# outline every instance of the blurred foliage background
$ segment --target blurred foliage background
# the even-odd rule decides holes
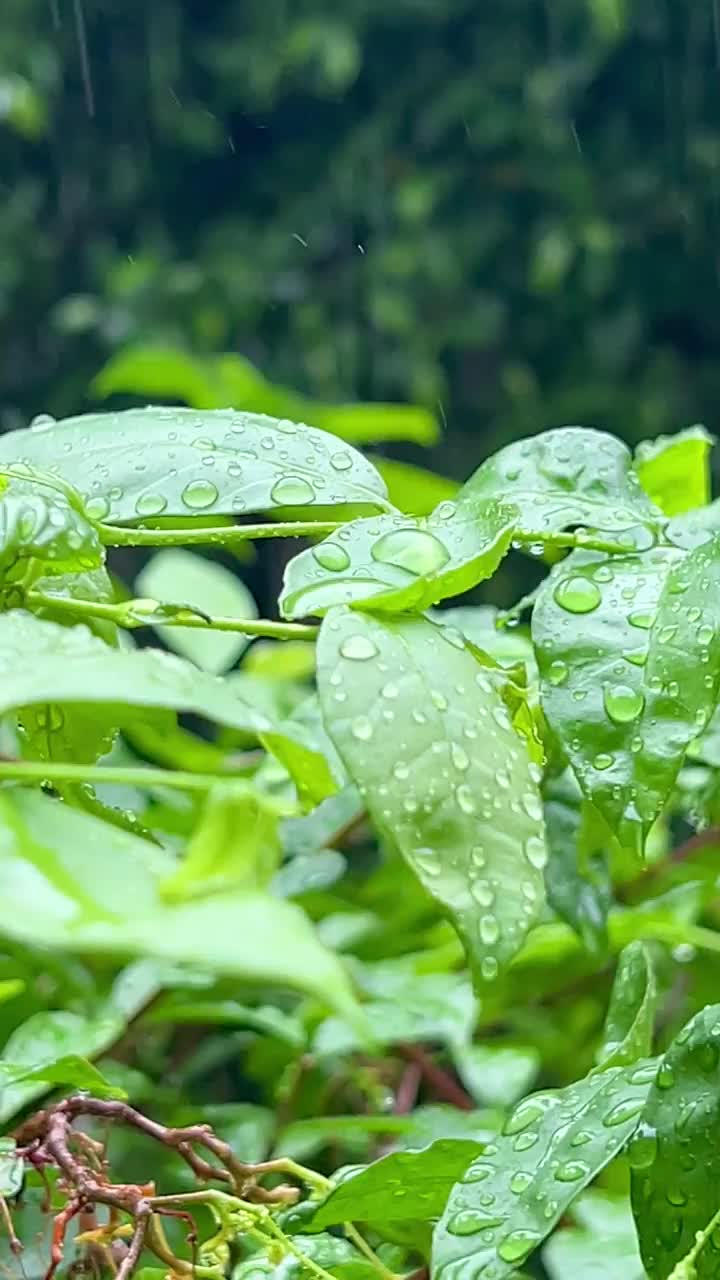
[[[0,50],[0,426],[11,429],[40,412],[64,415],[93,405],[92,379],[111,357],[129,346],[162,346],[201,358],[233,351],[267,379],[319,400],[393,400],[421,405],[446,427],[429,463],[450,477],[462,477],[499,443],[554,424],[595,424],[634,440],[702,420],[712,429],[720,395],[718,277],[720,214],[720,42],[717,7],[707,0],[505,0],[501,6],[462,0],[140,0],[4,0]],[[418,445],[401,445],[394,456],[419,461]]]

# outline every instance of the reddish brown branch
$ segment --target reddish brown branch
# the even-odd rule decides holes
[[[434,1062],[424,1048],[415,1044],[404,1043],[398,1046],[399,1051],[406,1060],[416,1063],[420,1069],[424,1079],[439,1100],[447,1102],[462,1110],[472,1110],[474,1106],[472,1099],[453,1076]]]

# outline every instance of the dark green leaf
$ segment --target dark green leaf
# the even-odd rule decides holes
[[[661,436],[654,440],[641,443],[635,452],[635,468],[641,485],[656,506],[667,516],[674,516],[706,505],[710,498],[710,478],[709,455],[715,439],[701,426],[694,426],[673,436]]]
[[[605,840],[605,832],[599,833],[600,821],[588,802],[583,800],[578,784],[571,770],[566,770],[561,775],[546,777],[544,785],[546,835],[548,846],[548,863],[545,870],[545,881],[548,901],[553,910],[575,930],[588,951],[597,953],[603,950],[607,942],[607,915],[613,899],[607,857],[602,850]]]
[[[482,1280],[502,1280],[513,1273],[550,1233],[572,1201],[621,1149],[635,1128],[657,1066],[652,1062],[625,1069],[616,1068],[581,1080],[561,1090],[535,1094],[523,1100],[511,1114],[496,1142],[471,1164],[451,1192],[445,1212],[433,1235],[433,1280],[459,1280],[469,1274]]]
[[[652,1045],[654,1017],[657,1000],[657,989],[650,951],[645,943],[638,941],[629,944],[620,954],[601,1044],[597,1057],[600,1071],[612,1066],[625,1066],[649,1055]]]
[[[503,701],[497,670],[481,666],[460,635],[423,619],[403,618],[385,621],[339,609],[324,619],[318,646],[318,682],[325,723],[381,834],[397,845],[419,879],[457,927],[479,975],[490,982],[515,954],[542,906],[545,847],[537,768],[530,760],[527,744],[513,729]]]
[[[477,514],[470,505],[458,509],[453,502],[444,503],[427,519],[390,516],[353,521],[324,541],[296,556],[287,564],[280,604],[282,613],[289,618],[323,614],[333,606],[345,605],[377,611],[424,610],[447,596],[461,594],[492,574],[508,549],[515,526],[514,511],[493,500]]]
[[[640,1127],[628,1153],[632,1173],[631,1190],[633,1207],[643,1261],[651,1280],[663,1280],[694,1245],[696,1232],[704,1230],[717,1211],[720,1174],[720,1094],[718,1089],[720,1054],[720,1005],[711,1005],[700,1011],[680,1032],[660,1062],[659,1070],[642,1114]],[[696,1263],[698,1277],[703,1280],[720,1276],[720,1253],[712,1240],[702,1249]]]
[[[108,414],[93,414],[62,420],[43,432],[22,431],[7,433],[0,440],[0,463],[22,461],[48,469],[53,468],[85,496],[87,513],[95,519],[123,522],[162,516],[257,512],[277,507],[360,503],[387,509],[385,484],[370,463],[331,434],[283,419],[223,410],[200,412],[179,408],[147,408]]]

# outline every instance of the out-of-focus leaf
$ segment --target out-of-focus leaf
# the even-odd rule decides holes
[[[577,1226],[555,1232],[543,1249],[542,1261],[552,1280],[645,1280],[645,1273],[638,1250],[637,1239],[630,1210],[627,1203],[596,1192],[588,1192],[573,1206],[572,1211]]]
[[[632,1203],[643,1262],[651,1280],[664,1280],[695,1244],[696,1234],[708,1225],[718,1209],[717,1185],[720,1178],[720,1103],[718,1066],[720,1062],[720,1004],[706,1006],[680,1031],[662,1059],[641,1117],[641,1123],[627,1154],[632,1171],[631,1186]],[[695,1264],[698,1280],[709,1280],[720,1275],[720,1255],[713,1243],[702,1249]]]
[[[21,1190],[24,1174],[24,1163],[17,1153],[15,1139],[3,1136],[0,1140],[0,1196],[6,1198],[15,1196]]]
[[[93,1087],[97,1083],[105,1086],[104,1077],[85,1059],[99,1054],[109,1048],[124,1030],[125,1022],[117,1013],[90,1018],[65,1010],[36,1013],[15,1029],[3,1048],[0,1069],[0,1124],[4,1122],[29,1102],[44,1093],[50,1083],[63,1083],[82,1088]],[[93,1077],[93,1085],[80,1083]]]
[[[271,730],[261,733],[261,742],[285,768],[295,784],[303,808],[311,809],[338,791],[348,778],[334,747],[323,726],[317,699],[313,696],[300,705],[289,718]]]
[[[257,617],[257,609],[252,596],[239,578],[221,565],[180,548],[169,548],[157,552],[141,571],[136,581],[136,588],[141,595],[162,602],[186,604],[205,615],[243,619]],[[192,661],[203,670],[218,675],[232,667],[249,643],[249,637],[233,632],[208,631],[170,627],[162,629],[162,639],[174,650]]]
[[[467,978],[457,974],[415,974],[386,962],[358,970],[357,979],[360,985],[371,997],[362,1007],[372,1029],[373,1039],[379,1044],[438,1041],[452,1045],[461,1044],[470,1038],[477,1016],[478,1006]],[[318,1027],[313,1046],[314,1053],[321,1055],[342,1054],[358,1048],[360,1042],[353,1028],[337,1018],[328,1018]]]
[[[661,436],[654,440],[641,443],[635,453],[634,464],[641,485],[656,506],[668,516],[675,516],[696,508],[705,506],[710,500],[710,478],[709,455],[715,439],[701,426],[694,426],[673,436]]]
[[[334,610],[324,620],[318,644],[318,684],[325,723],[382,836],[398,847],[424,887],[451,919],[461,935],[478,977],[490,982],[519,949],[543,902],[542,872],[546,858],[537,766],[531,762],[526,741],[513,731],[494,670],[482,666],[460,635],[421,619],[405,618],[382,620],[344,610]]]
[[[502,1107],[512,1105],[527,1093],[540,1068],[540,1055],[537,1049],[530,1045],[460,1044],[453,1047],[453,1057],[458,1073],[475,1100],[484,1105]]]
[[[606,840],[600,838],[599,821],[588,802],[584,801],[575,777],[569,769],[561,774],[546,778],[544,784],[546,837],[548,846],[548,863],[545,870],[545,881],[548,901],[553,910],[575,930],[589,952],[600,953],[607,944],[607,916],[612,900],[612,890],[607,857],[601,849]]]
[[[493,1280],[501,1280],[515,1272],[550,1233],[575,1197],[587,1186],[622,1147],[636,1127],[657,1067],[652,1061],[624,1069],[616,1068],[581,1080],[561,1090],[534,1094],[518,1103],[493,1146],[470,1165],[452,1189],[444,1214],[434,1233],[432,1274],[436,1279],[452,1280],[472,1264],[474,1275],[491,1265]]]
[[[127,1095],[125,1091],[110,1084],[101,1071],[85,1058],[75,1054],[67,1054],[34,1068],[21,1067],[3,1060],[0,1064],[0,1081],[5,1081],[10,1084],[40,1082],[44,1084],[56,1084],[90,1092],[97,1097],[113,1099],[125,1099]]]
[[[279,813],[277,807],[250,783],[241,781],[218,784],[208,795],[199,823],[188,844],[178,868],[160,884],[162,897],[170,903],[231,890],[266,888],[280,860]]]
[[[292,559],[287,565],[280,603],[281,612],[289,618],[323,614],[335,605],[349,605],[360,609],[395,612],[426,609],[446,597],[462,593],[491,575],[509,547],[515,525],[514,511],[493,500],[478,514],[469,508],[458,510],[453,503],[442,504],[430,517],[414,519],[392,516],[357,520]]]
[[[611,1066],[627,1066],[649,1055],[652,1045],[654,1015],[657,1001],[657,989],[650,951],[645,943],[637,941],[628,945],[620,954],[601,1044],[597,1057],[601,1072]]]
[[[402,512],[417,516],[429,515],[440,503],[453,499],[460,487],[456,482],[428,470],[406,462],[373,456],[372,460],[386,483],[391,502]]]

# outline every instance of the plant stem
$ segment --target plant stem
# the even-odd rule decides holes
[[[345,1222],[343,1228],[346,1236],[367,1259],[384,1280],[397,1280],[395,1274],[389,1269],[385,1265],[354,1225],[350,1222]]]
[[[632,544],[613,541],[578,532],[572,533],[553,533],[546,531],[536,533],[521,531],[517,531],[513,536],[513,542],[530,545],[535,544],[547,547],[590,550],[610,554],[624,555],[633,554],[636,549]]]
[[[101,524],[97,526],[101,540],[105,546],[175,546],[221,544],[228,546],[238,542],[272,538],[287,538],[325,536],[343,526],[343,521],[287,521],[289,522],[218,526],[202,528],[160,528],[130,527]]]
[[[36,607],[44,607],[82,619],[92,617],[110,621],[125,629],[135,629],[147,625],[178,627],[229,632],[286,640],[315,640],[319,630],[318,626],[259,619],[247,619],[227,617],[212,617],[193,611],[191,606],[158,604],[156,610],[151,607],[155,602],[136,600],[114,603],[58,597],[31,589],[26,596],[27,602]],[[164,612],[170,609],[177,609],[177,617]]]
[[[103,783],[144,788],[159,786],[199,792],[206,792],[219,783],[228,783],[228,774],[211,775],[139,766],[116,766],[84,765],[61,762],[15,761],[0,760],[0,781],[41,782]]]
[[[710,1237],[720,1223],[720,1208],[704,1229],[695,1233],[695,1243],[687,1255],[678,1263],[670,1274],[667,1280],[693,1280],[697,1273],[694,1265],[699,1255]]]

